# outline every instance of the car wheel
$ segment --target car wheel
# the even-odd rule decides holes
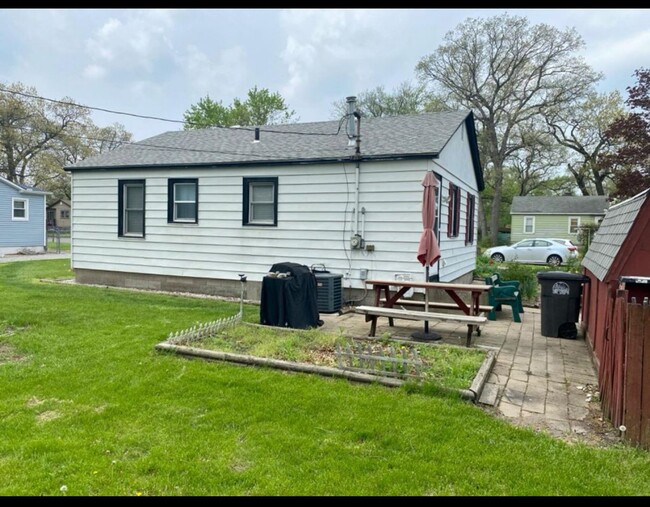
[[[505,257],[500,253],[496,253],[492,255],[491,258],[494,262],[498,262],[500,263],[505,261]]]
[[[562,262],[562,260],[560,256],[556,255],[552,255],[548,257],[547,262],[549,265],[556,266],[560,266]]]

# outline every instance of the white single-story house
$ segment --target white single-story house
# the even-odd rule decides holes
[[[51,193],[34,187],[13,182],[0,176],[0,256],[19,253],[23,251],[42,253],[46,248],[47,243],[46,234],[46,196]]]
[[[253,127],[212,128],[167,132],[87,159],[65,168],[72,175],[71,260],[77,282],[108,285],[238,296],[240,289],[239,274],[247,275],[247,298],[259,300],[261,281],[275,263],[292,262],[341,274],[346,298],[365,296],[365,279],[425,278],[424,268],[416,258],[422,227],[422,180],[427,171],[433,171],[439,182],[437,219],[434,227],[442,258],[430,268],[430,279],[471,282],[475,265],[478,194],[484,187],[473,116],[469,110],[374,118],[352,117],[352,123],[333,121]]]

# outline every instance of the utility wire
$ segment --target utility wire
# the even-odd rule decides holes
[[[120,141],[113,138],[100,138],[74,134],[64,131],[63,135],[89,141],[106,142],[113,142],[119,144],[110,150],[111,151],[123,145],[128,145],[136,148],[153,148],[162,150],[217,154],[229,155],[245,157],[257,157],[266,160],[286,160],[286,157],[279,157],[249,152],[237,152],[218,150],[213,150],[162,145],[155,144],[142,141],[137,142],[129,141]],[[25,132],[40,132],[40,131],[27,127],[8,126],[4,128],[10,128]],[[325,153],[331,153],[332,150],[316,150],[309,151]]]
[[[0,92],[9,93],[29,98],[39,99],[58,104],[99,111],[114,114],[166,122],[181,124],[187,124],[195,126],[201,126],[192,122],[139,114],[108,109],[99,107],[83,105],[68,101],[63,101],[0,87]],[[340,132],[342,123],[348,115],[347,113],[339,122],[338,130],[334,133],[301,132],[278,130],[271,130],[259,128],[261,132],[265,132],[271,134],[286,134],[312,136],[337,136]],[[255,127],[232,127],[217,125],[213,125],[207,128],[233,129],[240,130],[255,131]]]

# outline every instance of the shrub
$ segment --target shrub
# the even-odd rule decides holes
[[[474,277],[482,279],[490,275],[495,271],[496,267],[495,263],[487,255],[482,254],[477,256],[476,262],[476,266],[474,272]]]
[[[518,280],[520,284],[521,295],[524,300],[531,300],[537,297],[539,290],[537,275],[538,271],[543,271],[545,267],[534,266],[513,262],[505,262],[498,268],[503,280]]]

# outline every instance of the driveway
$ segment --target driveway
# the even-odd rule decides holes
[[[0,263],[13,262],[18,261],[41,260],[51,259],[70,258],[70,252],[52,253],[28,254],[12,254],[8,255],[0,256]]]

